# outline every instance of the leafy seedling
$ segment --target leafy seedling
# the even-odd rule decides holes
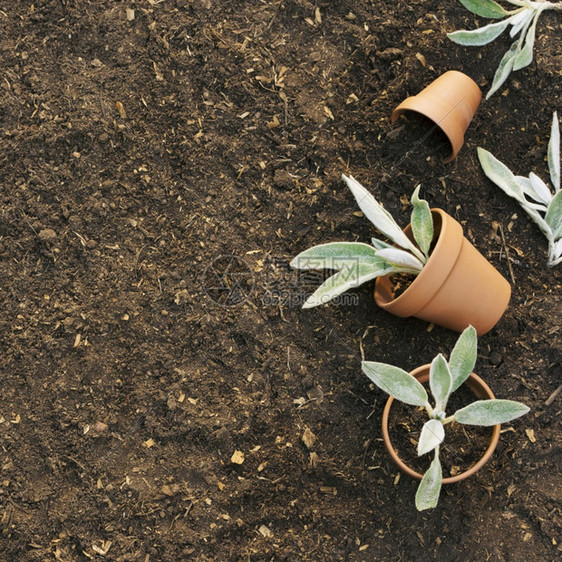
[[[501,86],[512,71],[516,71],[529,65],[532,61],[537,22],[542,12],[549,10],[562,10],[562,2],[554,3],[546,1],[514,0],[505,0],[517,8],[508,11],[494,0],[459,0],[465,7],[473,13],[484,18],[502,20],[473,30],[459,30],[446,35],[455,43],[465,46],[480,46],[488,44],[497,38],[511,25],[510,37],[514,38],[519,35],[512,44],[501,60],[497,69],[490,89],[486,97],[488,100]]]
[[[344,180],[351,191],[364,215],[375,227],[395,245],[376,238],[372,238],[372,245],[358,242],[335,242],[318,245],[303,251],[291,261],[291,266],[298,269],[333,269],[338,271],[326,280],[304,303],[303,308],[311,308],[327,302],[346,291],[378,277],[393,273],[419,274],[429,257],[429,252],[434,233],[432,216],[427,202],[419,197],[420,185],[415,190],[411,199],[413,206],[411,221],[412,234],[416,244],[409,239],[391,216],[362,185],[353,178],[342,175]]]
[[[552,267],[562,262],[562,192],[560,186],[560,133],[557,113],[554,111],[548,150],[548,164],[551,182],[554,188],[554,195],[544,181],[531,171],[528,177],[515,176],[511,170],[486,150],[479,147],[477,151],[482,168],[485,174],[508,195],[517,200],[525,211],[538,226],[545,235],[549,244],[549,250],[548,265]]]
[[[407,372],[393,365],[367,361],[362,361],[362,370],[375,385],[401,402],[418,407],[423,407],[430,418],[423,426],[417,446],[418,457],[434,451],[434,458],[419,485],[416,495],[416,506],[419,511],[436,507],[438,503],[442,481],[442,470],[439,458],[439,449],[445,438],[445,426],[453,422],[470,425],[489,426],[508,422],[527,413],[530,409],[525,405],[515,401],[494,399],[476,401],[458,410],[452,416],[447,416],[446,411],[447,403],[451,394],[462,385],[472,372],[477,358],[477,336],[475,328],[470,326],[462,332],[451,354],[449,362],[440,354],[431,362],[429,385],[435,406],[430,405],[428,394],[423,385]]]

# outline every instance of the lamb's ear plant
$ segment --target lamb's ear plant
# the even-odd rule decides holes
[[[366,361],[362,362],[362,370],[375,385],[398,400],[410,405],[424,408],[429,418],[422,428],[417,447],[418,456],[424,455],[433,451],[434,458],[421,481],[416,494],[416,506],[419,511],[436,507],[439,498],[442,481],[442,470],[439,458],[439,448],[445,437],[445,426],[453,422],[470,425],[492,426],[510,421],[527,413],[530,408],[518,402],[498,399],[478,400],[458,410],[452,415],[446,415],[447,403],[452,392],[459,388],[471,374],[477,358],[477,337],[475,328],[470,326],[463,331],[455,345],[448,363],[440,353],[431,363],[429,385],[433,400],[433,407],[423,385],[407,372],[399,368],[388,364]]]
[[[491,88],[486,97],[487,99],[500,88],[512,71],[516,71],[529,65],[533,59],[533,51],[537,22],[542,12],[546,10],[562,10],[562,2],[554,3],[542,0],[538,1],[522,0],[505,0],[516,8],[508,10],[493,0],[459,0],[465,7],[473,13],[484,18],[501,20],[473,30],[461,30],[449,33],[448,37],[456,43],[465,46],[481,46],[490,43],[511,26],[510,37],[514,38],[519,34],[501,60],[495,74]]]
[[[532,172],[526,177],[514,175],[511,170],[486,150],[482,148],[477,149],[480,162],[485,174],[508,195],[516,199],[545,235],[549,244],[549,252],[548,265],[552,267],[562,262],[562,194],[560,182],[560,134],[557,113],[554,112],[548,149],[548,164],[551,182],[554,188],[554,194],[550,191],[545,182]]]
[[[291,266],[298,269],[333,269],[338,271],[326,280],[304,303],[303,308],[309,308],[323,304],[346,291],[378,277],[393,273],[419,274],[429,257],[430,246],[433,238],[433,222],[428,203],[419,197],[419,185],[411,197],[413,208],[411,218],[411,226],[415,244],[407,237],[392,217],[361,184],[353,178],[342,175],[344,180],[351,191],[364,215],[393,245],[377,238],[372,238],[372,245],[359,242],[335,242],[317,245],[302,252],[291,261]]]

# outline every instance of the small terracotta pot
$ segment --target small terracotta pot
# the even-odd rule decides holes
[[[390,410],[395,399],[391,396],[387,401],[383,412],[382,421],[382,432],[384,443],[388,452],[393,460],[401,470],[417,480],[421,480],[423,475],[417,472],[408,466],[400,459],[393,446],[390,439],[388,426]],[[443,484],[453,483],[464,479],[470,476],[480,469],[489,459],[497,446],[499,440],[501,424],[496,424],[493,428],[492,434],[489,445],[483,456],[472,466],[466,471],[451,477],[443,478]],[[494,399],[495,397],[488,385],[475,373],[471,373],[469,377],[465,382],[478,399]],[[410,373],[413,376],[422,384],[429,382],[430,363],[419,367]]]
[[[440,209],[432,209],[436,241],[435,246],[427,262],[420,273],[403,293],[395,299],[391,275],[377,278],[375,285],[375,301],[383,309],[399,317],[413,316],[459,332],[470,325],[474,326],[479,336],[485,334],[498,322],[508,305],[512,289],[507,281],[476,249],[464,236],[461,225],[452,217]],[[413,240],[410,224],[404,231],[409,238]]]
[[[458,71],[447,71],[418,94],[403,101],[392,113],[391,122],[395,122],[401,114],[408,110],[414,111],[423,115],[431,120],[442,129],[450,141],[452,148],[452,153],[444,162],[449,162],[456,157],[464,142],[464,134],[476,111],[480,102],[482,95],[480,88],[470,77]]]

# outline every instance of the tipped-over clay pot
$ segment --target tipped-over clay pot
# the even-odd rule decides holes
[[[387,401],[383,412],[382,421],[382,430],[383,440],[387,451],[395,463],[401,470],[417,480],[421,480],[423,475],[417,472],[404,463],[400,458],[394,448],[389,435],[389,415],[394,399],[391,395]],[[501,424],[496,424],[493,428],[492,434],[490,438],[490,442],[483,456],[473,465],[467,470],[454,476],[443,479],[443,484],[454,483],[469,477],[482,467],[489,459],[494,451],[499,441]],[[466,384],[478,399],[494,399],[495,397],[488,385],[477,375],[472,373],[464,384]],[[419,367],[410,373],[413,376],[422,384],[429,382],[430,363]]]
[[[461,225],[452,217],[440,209],[431,209],[434,225],[434,247],[427,262],[419,274],[401,295],[395,298],[392,275],[377,278],[375,285],[375,301],[382,308],[398,317],[407,317],[412,316],[461,332],[470,325],[474,326],[479,336],[485,334],[498,322],[508,305],[511,293],[511,288],[508,282],[464,236]],[[412,239],[410,224],[404,231],[408,237]]]
[[[464,142],[464,134],[476,111],[482,96],[480,88],[470,77],[458,71],[447,71],[419,93],[403,101],[392,113],[391,122],[395,122],[402,113],[409,110],[419,113],[433,121],[437,126],[441,128],[448,138],[452,147],[452,153],[444,162],[449,162],[455,158]]]

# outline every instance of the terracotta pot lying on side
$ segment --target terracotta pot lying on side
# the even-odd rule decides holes
[[[401,470],[412,477],[418,480],[422,479],[423,475],[412,469],[401,460],[392,443],[389,434],[389,416],[392,405],[394,401],[394,397],[389,397],[384,408],[382,419],[382,433],[385,446],[392,459]],[[484,454],[476,463],[467,470],[454,476],[443,479],[443,484],[458,482],[470,476],[480,469],[489,459],[494,451],[499,441],[501,424],[496,424],[493,429],[489,445]],[[488,385],[477,375],[472,373],[465,383],[475,395],[477,399],[494,399],[495,397]],[[413,376],[422,384],[429,382],[430,363],[419,367],[410,373]]]
[[[508,305],[512,289],[507,281],[476,249],[464,236],[461,225],[452,217],[440,209],[432,209],[436,242],[430,257],[420,273],[400,296],[395,299],[392,279],[392,275],[377,278],[375,285],[375,300],[381,308],[399,317],[413,316],[460,332],[470,325],[474,326],[479,336],[485,334],[498,322]],[[403,231],[412,239],[410,225]]]
[[[478,107],[482,96],[480,88],[470,77],[460,71],[447,71],[419,93],[404,100],[393,112],[391,116],[391,122],[395,122],[401,114],[407,111],[414,111],[430,119],[445,133],[451,144],[452,153],[444,162],[449,162],[455,158],[463,145],[465,133]]]

